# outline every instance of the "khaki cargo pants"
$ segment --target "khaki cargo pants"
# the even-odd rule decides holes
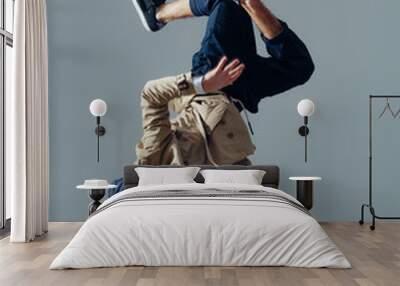
[[[143,136],[136,146],[137,164],[144,165],[185,165],[208,164],[220,165],[225,164],[250,164],[247,156],[254,153],[255,147],[251,140],[248,130],[239,112],[233,103],[222,93],[197,96],[194,90],[190,73],[167,77],[147,82],[141,93],[141,100],[143,127]],[[177,113],[175,119],[170,119],[170,111]]]

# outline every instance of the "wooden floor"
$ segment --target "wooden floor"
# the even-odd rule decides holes
[[[51,223],[48,235],[32,243],[26,244],[10,244],[7,238],[0,241],[0,286],[35,285],[53,285],[57,286],[66,285],[70,286],[81,285],[133,285],[142,286],[165,285],[169,286],[190,285],[225,285],[229,286],[242,285],[252,285],[256,286],[267,285],[364,285],[380,285],[385,286],[400,285],[400,223],[378,223],[376,232],[371,232],[367,226],[360,226],[355,223],[345,223],[323,224],[324,228],[344,253],[353,265],[353,269],[347,270],[323,269],[307,269],[276,267],[147,267],[105,268],[100,269],[78,270],[48,270],[48,266],[54,258],[58,254],[80,227],[81,223]]]

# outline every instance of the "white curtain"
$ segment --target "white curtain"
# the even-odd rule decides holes
[[[48,228],[48,106],[48,65],[46,0],[15,0],[14,42],[14,55],[13,92],[8,104],[9,108],[6,117],[8,129],[6,143],[7,156],[6,158],[9,169],[7,176],[11,190],[11,233],[10,242],[27,242],[32,240],[46,232]]]

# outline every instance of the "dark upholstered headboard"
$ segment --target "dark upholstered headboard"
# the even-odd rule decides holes
[[[230,165],[214,167],[216,166],[204,166],[198,165],[202,169],[210,169],[233,170],[246,170],[250,169],[257,170],[262,170],[266,171],[262,183],[263,186],[275,188],[279,188],[279,167],[277,166],[260,165],[248,166]],[[129,165],[124,167],[124,189],[134,187],[138,185],[138,181],[139,179],[135,169],[139,165]],[[199,173],[195,179],[195,181],[203,184],[204,180],[200,173]],[[141,167],[150,167],[164,168],[179,167],[181,166],[142,166]]]

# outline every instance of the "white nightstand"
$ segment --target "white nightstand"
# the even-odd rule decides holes
[[[320,177],[290,177],[289,180],[296,181],[296,194],[297,200],[303,204],[306,209],[311,210],[313,206],[313,182],[316,181],[322,180],[322,178]]]

